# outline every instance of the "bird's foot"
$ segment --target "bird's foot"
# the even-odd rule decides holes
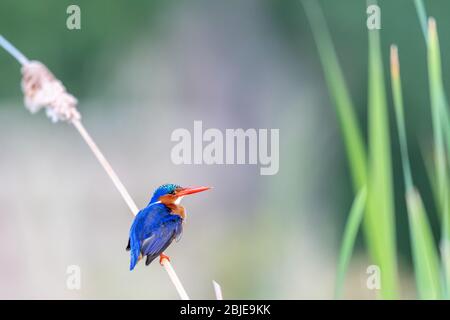
[[[162,253],[160,255],[160,259],[159,261],[161,265],[162,266],[163,266],[163,262],[165,259],[170,262],[170,257]]]

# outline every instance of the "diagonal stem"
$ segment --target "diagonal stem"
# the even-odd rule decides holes
[[[80,120],[73,119],[71,122],[80,134],[84,140],[96,157],[108,175],[128,206],[131,212],[136,216],[139,211],[137,206],[124,186],[120,180],[110,164],[105,157],[89,134],[83,125]]]
[[[1,46],[12,56],[22,65],[24,65],[28,63],[29,62],[27,58],[16,48],[6,39],[0,34],[0,46]]]

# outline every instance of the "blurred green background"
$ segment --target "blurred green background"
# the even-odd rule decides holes
[[[145,206],[154,188],[163,183],[170,182],[186,185],[211,185],[215,190],[184,201],[188,216],[183,239],[168,250],[178,274],[192,298],[214,298],[211,279],[221,283],[225,298],[262,298],[287,299],[332,297],[338,251],[344,224],[353,196],[343,145],[312,35],[300,2],[296,0],[250,0],[128,1],[2,0],[0,4],[0,32],[28,57],[44,62],[78,99],[84,122],[139,205]],[[141,265],[132,273],[128,272],[127,235],[132,217],[116,190],[73,128],[63,123],[51,124],[43,113],[33,116],[23,107],[20,85],[20,67],[5,51],[0,53],[0,298],[124,298],[153,299],[178,298],[163,269],[156,262],[146,269]],[[425,44],[412,0],[381,1],[381,36],[386,78],[390,43],[399,45],[410,151],[413,174],[436,230],[436,215],[420,149],[429,151],[431,133]],[[205,128],[280,128],[280,170],[276,176],[260,176],[258,167],[249,165],[199,166],[175,166],[170,160],[170,134],[177,128],[193,129],[193,120],[202,120]],[[367,113],[367,51],[366,4],[364,0],[321,1],[364,132]],[[390,105],[398,240],[402,298],[415,297],[398,145],[391,104],[390,89],[386,88]],[[377,293],[366,288],[366,268],[370,263],[364,249],[360,244],[350,267],[344,296],[348,298],[373,298]],[[445,88],[450,78],[448,63],[450,19],[446,16],[450,6],[447,0],[425,1],[428,14],[436,18],[440,37]],[[73,291],[66,288],[66,267],[73,264],[80,265],[82,274],[82,289]],[[72,3],[81,7],[81,30],[68,30],[66,9]]]

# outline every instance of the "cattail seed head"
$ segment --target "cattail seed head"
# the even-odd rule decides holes
[[[30,112],[35,113],[41,109],[46,107],[46,114],[53,122],[79,120],[81,116],[76,108],[78,102],[76,98],[67,92],[64,86],[48,69],[45,65],[37,61],[31,61],[22,66],[22,90],[24,94],[24,102],[26,107]]]

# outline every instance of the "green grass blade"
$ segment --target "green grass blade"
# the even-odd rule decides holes
[[[389,126],[381,50],[380,43],[379,30],[369,30],[369,71],[368,104],[369,146],[368,196],[366,219],[372,230],[370,230],[373,242],[371,255],[381,271],[381,297],[387,299],[394,299],[398,297],[397,258],[392,176],[391,152]]]
[[[325,77],[332,100],[335,106],[344,142],[355,191],[359,191],[366,183],[366,174],[367,170],[366,165],[366,152],[361,131],[357,119],[347,86],[341,69],[338,60],[323,14],[317,1],[311,0],[303,0],[302,2],[314,36]]]
[[[427,17],[424,4],[422,0],[415,0],[415,5],[419,20],[423,34],[425,39],[427,39],[427,32],[428,34],[427,27]]]
[[[439,43],[437,32],[436,23],[434,19],[430,18],[428,24],[428,67],[433,131],[435,158],[435,176],[439,203],[438,207],[441,213],[442,230],[441,239],[441,251],[446,287],[446,294],[449,296],[450,288],[450,215],[448,201],[449,196],[448,179],[446,156],[446,152],[444,143],[446,123],[441,120],[447,116],[447,108],[446,101],[442,79],[442,73]]]
[[[406,198],[409,224],[415,275],[416,279],[418,295],[423,299],[441,299],[442,290],[440,284],[439,259],[425,209],[422,202],[420,195],[413,186],[413,182],[408,153],[404,115],[403,99],[401,86],[400,67],[398,56],[398,51],[396,46],[391,46],[391,81],[395,112],[401,152],[403,173],[406,189]]]
[[[428,59],[428,65],[429,81],[431,104],[431,108],[433,127],[433,134],[435,149],[435,175],[440,199],[441,209],[443,211],[443,203],[445,192],[445,188],[447,180],[444,139],[444,133],[441,118],[445,104],[443,85],[442,80],[440,56],[439,46],[436,29],[436,25],[434,19],[430,19],[429,26]]]
[[[398,131],[402,163],[403,174],[405,182],[406,190],[413,188],[413,183],[410,164],[408,152],[404,115],[403,98],[401,86],[400,69],[397,47],[393,45],[391,48],[391,55],[390,53],[391,61],[391,80],[392,90],[396,120],[397,127]]]
[[[408,213],[414,265],[415,275],[417,284],[418,294],[421,299],[442,299],[442,289],[440,283],[439,256],[436,249],[432,233],[427,217],[427,215],[420,196],[418,192],[414,188],[408,190],[406,196]]]
[[[445,107],[440,110],[443,112],[443,116],[441,118],[444,132],[444,136],[447,147],[447,158],[450,159],[450,115],[448,109],[448,101],[446,97],[445,92],[442,92],[442,102]],[[424,33],[425,42],[429,41],[428,40],[428,36],[427,17],[424,4],[422,0],[415,0],[416,9],[422,29]]]
[[[366,188],[362,188],[358,193],[353,202],[346,224],[343,238],[340,251],[337,274],[335,290],[335,299],[341,299],[343,290],[345,276],[350,260],[353,250],[357,234],[363,217],[366,200]]]
[[[437,182],[434,171],[435,156],[432,160],[427,155],[427,149],[422,145],[422,156],[424,160],[427,173],[430,183],[432,187],[433,195],[438,208],[438,214],[440,218],[442,218],[441,213],[442,210],[439,209],[441,201],[439,199],[439,192]],[[443,126],[444,134],[444,138],[446,142],[447,148],[447,159],[450,159],[450,120],[447,107],[448,105],[445,93],[442,89],[442,97],[440,98],[444,106],[442,109],[443,115],[441,118],[441,125]],[[427,43],[427,48],[429,48],[428,41],[428,33],[427,16],[424,4],[422,0],[415,0],[416,9],[421,26],[424,33],[425,42]]]
[[[423,143],[420,143],[420,151],[423,162],[432,193],[434,202],[437,204],[439,203],[438,196],[436,179],[434,176],[434,157],[430,155],[429,147],[427,146],[425,142],[421,142]]]

